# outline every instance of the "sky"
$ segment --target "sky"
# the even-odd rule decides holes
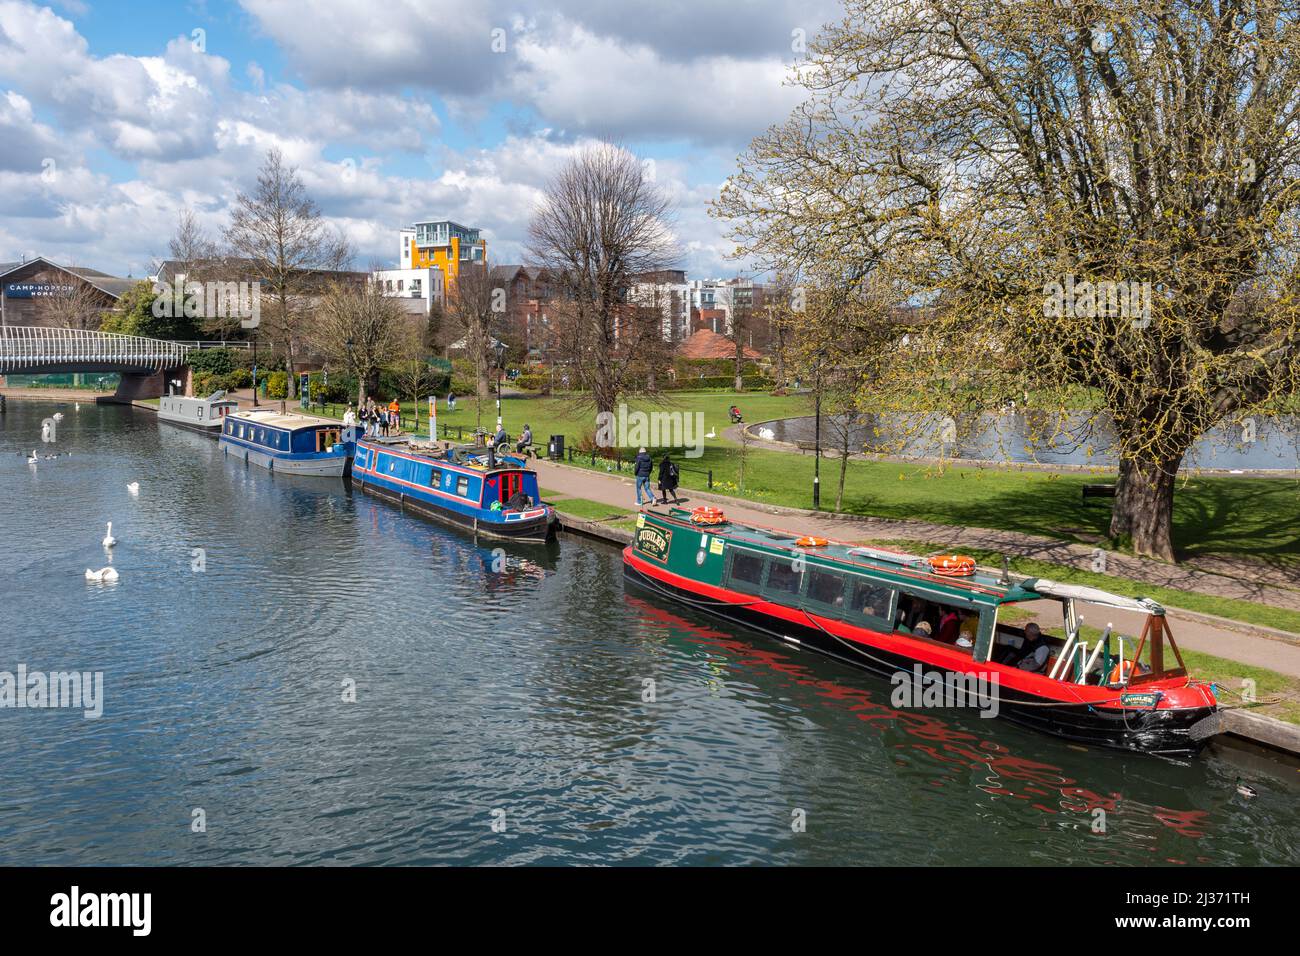
[[[181,209],[192,208],[209,233],[218,234],[239,191],[250,191],[266,150],[278,146],[330,223],[345,232],[358,252],[356,266],[396,265],[398,228],[420,220],[445,218],[482,229],[493,262],[523,262],[528,219],[549,176],[587,143],[608,138],[635,152],[674,204],[680,262],[692,278],[732,276],[746,271],[708,207],[751,139],[787,116],[804,95],[787,80],[799,46],[840,13],[834,0],[377,0],[126,2],[0,0],[0,262],[38,255],[119,275],[145,276],[166,251]]]

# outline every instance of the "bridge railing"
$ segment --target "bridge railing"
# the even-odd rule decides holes
[[[112,365],[156,371],[175,367],[183,363],[191,347],[180,343],[151,339],[143,337],[76,329],[16,326],[2,326],[0,330],[0,372],[12,372],[49,366],[77,364],[96,365]]]

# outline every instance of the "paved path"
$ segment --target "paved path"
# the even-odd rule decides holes
[[[878,518],[851,519],[831,518],[685,490],[682,495],[701,501],[725,501],[725,510],[741,522],[771,525],[843,540],[903,539],[934,542],[951,547],[978,547],[1091,569],[1093,550],[1047,538],[1035,539],[1008,532]],[[1171,609],[1169,617],[1178,623],[1174,633],[1181,646],[1300,678],[1300,636],[1210,619],[1203,615]],[[1300,610],[1299,591],[1108,553],[1108,572],[1177,588],[1259,601]],[[630,477],[602,474],[542,460],[535,463],[542,487],[571,496],[635,509],[635,488]],[[1112,618],[1116,626],[1133,634],[1136,622],[1115,611]]]

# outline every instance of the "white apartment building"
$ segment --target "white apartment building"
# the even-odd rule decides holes
[[[435,303],[441,305],[445,303],[445,282],[442,270],[436,266],[422,269],[406,268],[375,271],[373,278],[383,295],[408,300],[408,311],[417,311],[416,301],[422,302],[422,311],[426,315]]]

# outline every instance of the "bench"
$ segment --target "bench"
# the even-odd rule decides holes
[[[1082,499],[1086,501],[1091,498],[1114,498],[1116,494],[1116,484],[1086,484],[1082,486]]]

